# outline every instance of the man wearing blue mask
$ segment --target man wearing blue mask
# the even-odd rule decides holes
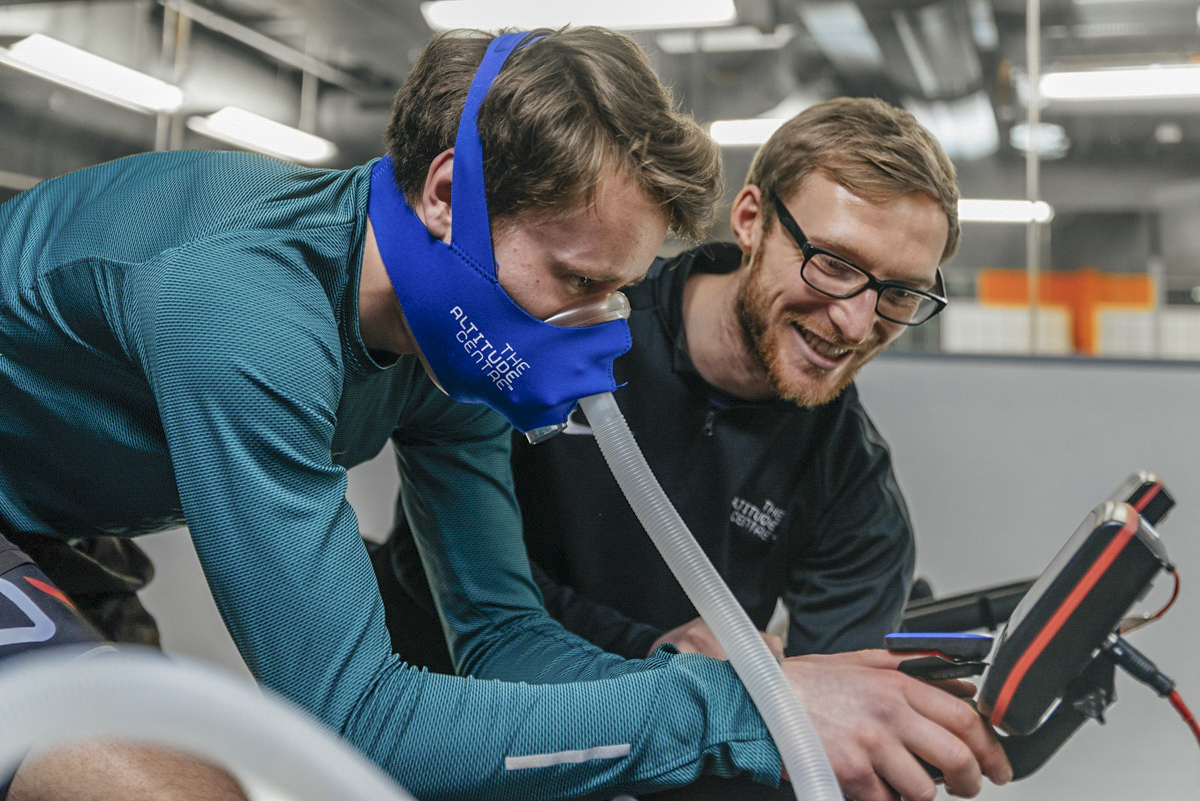
[[[693,122],[678,115],[636,44],[610,32],[583,27],[528,36],[442,36],[430,45],[397,97],[384,160],[347,171],[316,171],[238,154],[185,153],[139,156],[51,180],[0,207],[0,518],[5,534],[70,595],[71,575],[37,561],[41,545],[108,535],[131,536],[186,522],[219,610],[254,676],[310,712],[423,799],[556,797],[671,787],[708,773],[779,781],[780,759],[758,715],[726,663],[663,651],[641,662],[611,656],[570,635],[546,615],[527,565],[508,464],[509,422],[523,430],[561,423],[577,397],[615,388],[610,365],[631,344],[624,322],[567,330],[541,320],[639,279],[668,231],[698,236],[716,197],[719,171],[715,149]],[[407,507],[461,671],[506,682],[481,682],[413,670],[392,655],[375,580],[346,493],[346,468],[372,457],[390,439],[401,466]],[[981,767],[994,775],[1004,760],[977,720],[967,724],[949,694],[927,690],[905,725],[932,720],[935,736],[891,739],[938,764],[941,750],[965,741],[969,756],[944,766],[951,789],[977,791]],[[808,663],[790,669],[815,699],[848,672]],[[845,760],[842,771],[873,770],[869,753]],[[838,714],[829,706],[822,720],[837,738]]]

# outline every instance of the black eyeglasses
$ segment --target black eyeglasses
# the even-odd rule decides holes
[[[920,325],[942,311],[947,304],[941,270],[937,269],[935,291],[929,292],[894,282],[878,280],[866,270],[812,244],[803,233],[782,200],[772,190],[771,198],[782,224],[796,243],[804,258],[801,268],[801,278],[813,289],[830,297],[841,299],[853,297],[869,289],[877,291],[876,313],[886,320],[908,326]]]

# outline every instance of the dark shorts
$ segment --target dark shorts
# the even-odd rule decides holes
[[[30,564],[45,576],[37,581],[47,581],[69,600],[78,617],[92,626],[102,640],[158,647],[159,633],[154,619],[142,605],[136,593],[153,577],[153,568],[147,556],[133,542],[111,537],[80,540],[71,543],[53,538],[8,530],[0,522],[0,579],[7,572]],[[36,586],[25,580],[25,589]],[[0,659],[6,655],[0,645]]]
[[[106,642],[126,642],[157,646],[160,640],[154,620],[139,602],[136,592],[149,581],[153,571],[147,556],[131,542],[107,538],[83,541],[77,546],[45,537],[10,532],[0,525],[0,661],[36,649],[63,646],[104,648]],[[13,775],[0,776],[0,799],[6,799]]]

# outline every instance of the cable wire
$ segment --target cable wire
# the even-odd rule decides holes
[[[1171,704],[1177,711],[1195,736],[1200,745],[1200,726],[1188,708],[1177,690],[1172,690],[1168,697]]]
[[[1174,581],[1174,588],[1171,597],[1163,607],[1153,614],[1149,616],[1149,620],[1156,620],[1161,618],[1174,604],[1179,595],[1181,581],[1178,569],[1171,571]]]
[[[1159,620],[1174,604],[1179,595],[1181,581],[1178,569],[1169,569],[1174,579],[1174,588],[1171,596],[1164,606],[1152,614],[1146,614],[1140,617],[1132,617],[1121,620],[1118,630],[1120,634],[1125,634],[1152,622]]]

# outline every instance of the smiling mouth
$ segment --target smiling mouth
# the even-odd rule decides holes
[[[809,330],[798,325],[794,326],[804,340],[816,353],[826,358],[833,360],[838,360],[853,350],[851,348],[843,347],[837,347],[814,334]]]

